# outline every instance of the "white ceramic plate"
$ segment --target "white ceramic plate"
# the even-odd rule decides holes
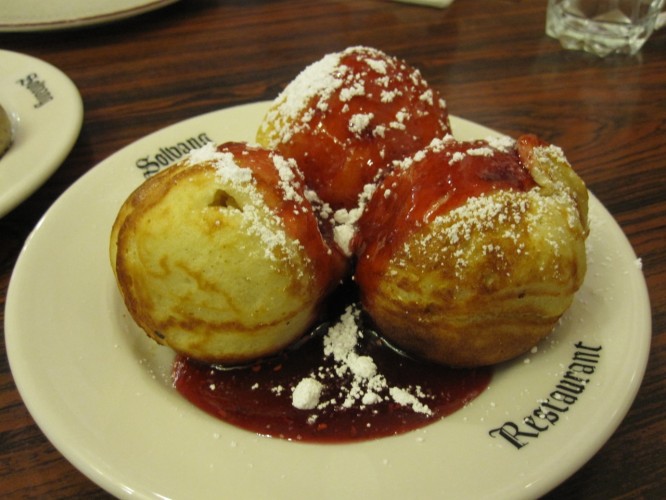
[[[218,421],[183,400],[170,384],[171,352],[147,339],[130,320],[117,291],[108,258],[108,234],[120,204],[143,179],[141,165],[168,163],[186,143],[205,136],[215,141],[250,140],[267,106],[265,102],[213,112],[172,126],[144,138],[114,154],[80,179],[53,205],[27,241],[11,279],[6,308],[6,341],[12,372],[27,407],[47,437],[84,474],[118,497],[149,498],[325,498],[510,498],[537,497],[563,481],[590,458],[612,434],[630,407],[644,374],[650,343],[651,319],[645,283],[637,258],[617,224],[593,196],[591,203],[588,278],[559,328],[532,353],[498,368],[488,390],[466,408],[426,428],[395,437],[347,445],[312,445],[261,437]],[[575,400],[557,402],[552,396],[569,371],[589,380]],[[453,128],[459,138],[482,138],[493,132],[470,122],[453,117]],[[523,423],[547,397],[558,408],[543,419],[534,418],[538,432]],[[514,424],[520,433],[517,445],[493,429],[511,432]],[[574,361],[577,352],[586,354],[580,361]]]
[[[134,16],[157,9],[177,1],[176,0],[12,0],[3,0],[2,9],[0,13],[0,31],[39,31],[78,27],[99,24],[122,19]]]
[[[46,181],[60,165],[72,148],[80,132],[83,116],[83,107],[81,97],[74,83],[58,69],[48,63],[27,55],[0,50],[0,102],[10,118],[13,130],[13,142],[9,149],[0,159],[0,217],[6,214]]]

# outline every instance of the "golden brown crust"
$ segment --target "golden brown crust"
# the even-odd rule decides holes
[[[167,169],[142,184],[128,199],[121,209],[112,230],[110,256],[120,289],[130,314],[149,336],[181,353],[202,360],[229,363],[243,362],[270,354],[291,343],[303,333],[315,318],[324,290],[316,280],[311,261],[299,241],[289,237],[280,218],[266,205],[253,180],[234,182],[222,176],[210,161],[193,164],[183,163]],[[236,167],[236,174],[243,173],[242,167]]]
[[[584,278],[586,269],[585,240],[587,233],[587,191],[558,150],[551,147],[530,149],[525,163],[539,185],[527,192],[501,191],[470,199],[462,206],[436,218],[411,235],[392,257],[383,276],[377,278],[375,288],[362,290],[364,306],[383,335],[399,347],[434,361],[455,366],[476,366],[493,364],[507,360],[527,351],[550,332],[571,303]]]

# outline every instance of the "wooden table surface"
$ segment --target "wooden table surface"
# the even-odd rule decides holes
[[[545,0],[457,0],[446,10],[378,0],[201,0],[178,2],[160,10],[122,21],[93,28],[49,32],[0,34],[0,48],[32,55],[61,68],[77,85],[85,106],[83,127],[74,148],[55,174],[29,198],[0,220],[0,299],[4,329],[4,304],[13,267],[26,237],[54,200],[87,171],[119,149],[160,128],[209,111],[244,103],[272,99],[303,67],[328,53],[359,44],[373,46],[410,61],[446,98],[450,112],[512,135],[531,131],[562,147],[582,178],[620,224],[641,260],[651,299],[653,337],[651,353],[643,384],[630,411],[614,435],[586,465],[553,491],[546,498],[662,498],[666,490],[666,459],[664,411],[666,368],[666,29],[656,33],[637,57],[599,59],[584,53],[566,51],[544,34]],[[104,498],[108,495],[68,463],[39,431],[16,390],[4,348],[0,352],[0,498]]]

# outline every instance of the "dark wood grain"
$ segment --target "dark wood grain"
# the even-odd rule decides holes
[[[305,66],[327,53],[355,44],[371,45],[409,60],[446,97],[450,112],[510,134],[533,132],[561,146],[591,190],[618,221],[642,260],[651,298],[654,340],[645,380],[631,410],[615,434],[586,465],[546,498],[663,498],[666,487],[665,405],[666,349],[666,29],[656,33],[637,57],[599,59],[583,53],[563,51],[557,43],[544,35],[545,0],[456,0],[448,10],[438,10],[386,1],[236,0],[181,1],[161,10],[132,19],[93,28],[43,33],[0,34],[0,47],[36,56],[62,69],[79,87],[85,106],[84,126],[74,149],[54,175],[29,198],[0,221],[0,299],[3,310],[10,276],[24,239],[53,201],[84,173],[122,147],[162,127],[202,113],[237,104],[270,99]],[[39,430],[24,407],[13,382],[5,352],[3,334],[0,358],[0,498],[107,498],[106,494],[82,475],[57,452]]]

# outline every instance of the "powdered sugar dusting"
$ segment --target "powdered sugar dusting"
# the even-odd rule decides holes
[[[479,147],[477,148],[472,148],[468,149],[466,153],[471,156],[477,156],[492,157],[494,153],[494,152],[493,148],[489,147]]]
[[[488,136],[485,140],[490,147],[502,152],[508,152],[514,148],[515,144],[515,140],[509,136],[501,135],[495,136]]]
[[[310,410],[323,409],[331,405],[344,408],[363,407],[376,404],[388,399],[419,413],[431,415],[432,411],[423,401],[426,397],[419,387],[395,387],[388,384],[385,376],[380,373],[373,359],[369,356],[359,354],[356,349],[358,339],[364,335],[359,326],[360,309],[355,304],[347,308],[337,323],[330,327],[323,339],[324,356],[332,358],[334,362],[332,369],[328,370],[323,368],[298,382],[292,396],[292,405],[299,409]],[[341,386],[338,392],[322,400],[321,397],[327,387],[338,387],[338,381],[343,378],[348,379],[350,383]]]
[[[303,410],[307,410],[315,408],[319,404],[319,400],[323,386],[320,382],[313,378],[308,377],[301,380],[292,393],[292,403],[295,408]]]
[[[362,98],[383,103],[391,103],[398,97],[410,92],[415,94],[416,104],[423,103],[431,107],[436,107],[445,112],[446,106],[444,99],[435,99],[435,93],[427,85],[418,70],[412,70],[403,62],[371,47],[355,46],[340,52],[328,54],[304,69],[280,94],[262,122],[260,129],[265,135],[266,146],[272,148],[290,141],[294,135],[306,131],[319,132],[313,125],[313,119],[316,113],[326,114],[330,110],[333,99],[337,98],[343,105],[341,111],[347,121],[353,137],[358,137],[364,130],[371,130],[374,137],[384,137],[388,129],[405,130],[407,121],[412,115],[413,109],[401,108],[393,118],[378,120],[370,113],[357,113],[351,116],[349,103],[356,98]],[[359,62],[360,66],[356,71],[345,63],[349,55]],[[429,113],[424,108],[416,112],[423,114]],[[395,75],[391,76],[391,70],[396,71]]]
[[[301,127],[306,126],[311,116],[300,116],[302,111],[309,103],[311,99],[317,96],[321,97],[319,106],[324,106],[328,97],[338,89],[343,83],[340,73],[343,69],[336,73],[342,54],[338,53],[332,53],[315,62],[304,69],[277,98],[277,106],[269,112],[263,126],[271,122],[279,135],[275,142],[281,141],[285,142],[289,140],[294,131],[298,129],[297,124],[300,118]]]
[[[216,179],[221,189],[227,191],[240,205],[234,213],[241,218],[246,232],[256,236],[261,242],[264,257],[270,261],[283,263],[295,258],[307,258],[300,242],[287,236],[283,220],[269,208],[256,185],[252,170],[241,166],[231,151],[219,151],[214,144],[209,143],[199,149],[193,150],[186,160],[186,164],[192,166],[206,164],[214,166]],[[282,189],[284,198],[300,202],[304,201],[294,187],[300,173],[296,169],[295,162],[286,160],[276,155],[272,156],[280,177],[279,187]]]
[[[543,196],[537,187],[526,192],[502,191],[482,196],[469,198],[465,204],[435,218],[431,229],[421,237],[412,239],[405,243],[404,252],[409,255],[413,252],[426,253],[435,241],[440,241],[441,253],[430,254],[430,262],[453,263],[455,276],[464,282],[467,269],[474,265],[475,259],[491,256],[498,269],[505,263],[518,256],[529,258],[536,248],[555,256],[560,255],[572,236],[584,232],[580,225],[579,215],[575,205],[566,191],[550,196]],[[557,259],[551,259],[549,268],[540,270],[557,278],[561,271]],[[568,227],[545,222],[554,214],[563,214]],[[539,243],[535,243],[535,238],[540,238]]]
[[[219,178],[238,186],[246,185],[252,183],[252,170],[239,166],[236,162],[232,153],[228,152],[220,152],[213,143],[208,143],[202,147],[191,151],[186,160],[188,164],[195,165],[207,163],[211,163],[215,166]]]
[[[334,240],[337,245],[346,256],[351,256],[352,252],[352,242],[357,230],[357,223],[364,211],[367,204],[372,197],[377,187],[377,183],[369,183],[364,186],[364,191],[360,194],[357,207],[350,210],[344,209],[337,210],[333,215],[333,228]]]
[[[387,64],[385,60],[369,58],[365,62],[376,72],[383,75],[387,74]]]
[[[552,255],[553,259],[543,259],[549,265],[539,270],[557,278],[564,271],[562,262],[558,257],[564,254],[577,238],[585,238],[587,232],[586,211],[582,206],[580,189],[584,190],[584,186],[573,179],[570,166],[560,148],[550,145],[529,148],[525,162],[537,186],[525,192],[508,189],[468,198],[463,205],[436,217],[430,222],[428,230],[406,240],[400,256],[393,259],[392,266],[405,267],[410,262],[420,262],[427,266],[453,267],[454,276],[463,281],[468,269],[472,269],[479,258],[490,259],[498,269],[505,267],[508,273],[511,266],[507,263],[518,256],[537,259],[537,253]],[[498,152],[507,153],[517,148],[516,140],[506,136],[493,136],[481,141],[460,143],[450,136],[432,141],[426,148],[395,164],[397,171],[406,171],[429,154],[444,152],[445,161],[452,167],[469,156],[492,157]],[[390,186],[381,191],[388,197]],[[441,251],[432,252],[434,242]],[[417,253],[423,257],[416,259],[410,258]]]
[[[374,115],[371,113],[367,113],[363,114],[356,114],[351,117],[349,121],[349,130],[353,133],[357,135],[361,135],[365,129],[369,126]]]
[[[284,194],[284,199],[301,204],[306,200],[299,194],[299,189],[302,189],[302,174],[298,169],[295,160],[291,159],[286,159],[280,155],[276,154],[272,154],[273,162],[279,174],[279,181],[278,186]]]

